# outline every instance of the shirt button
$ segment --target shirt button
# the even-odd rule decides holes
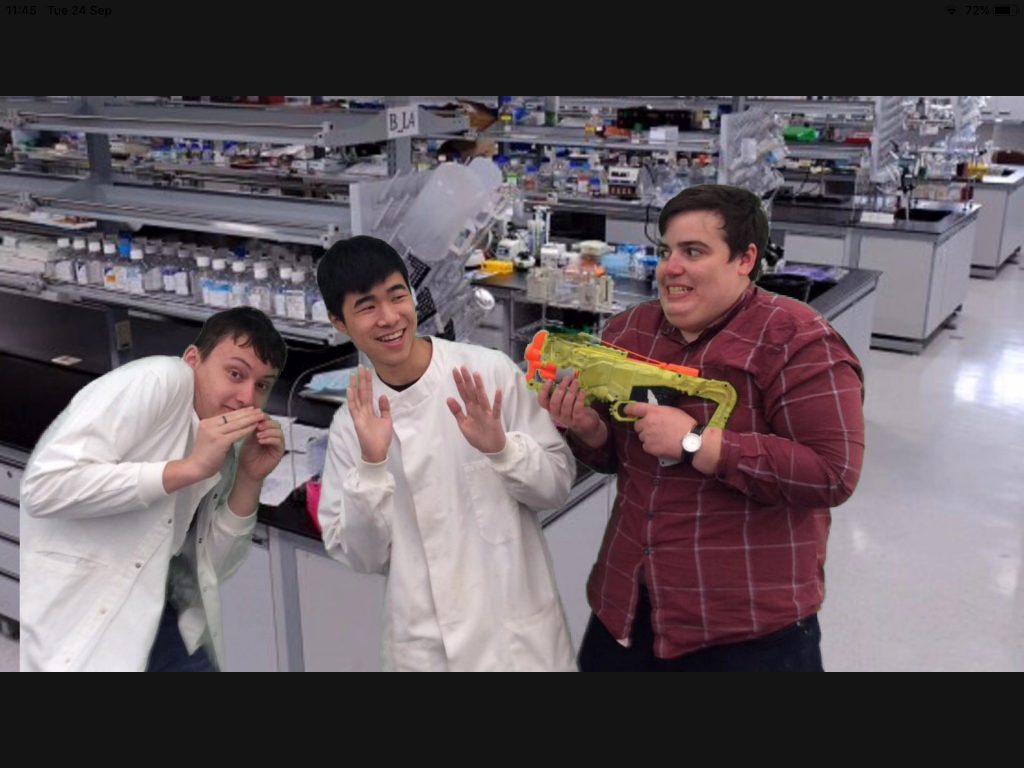
[[[198,543],[201,544],[203,543],[203,538],[201,537],[198,538]]]
[[[653,554],[653,548],[649,547],[645,547],[647,548],[644,548],[643,553],[645,556],[649,556]]]
[[[136,562],[135,564],[135,568],[138,569],[139,569],[143,566],[142,562]]]
[[[646,514],[647,519],[651,519],[655,516],[653,510],[648,510]]]
[[[107,608],[103,607],[104,608],[99,609],[99,613],[104,616],[107,612]]]

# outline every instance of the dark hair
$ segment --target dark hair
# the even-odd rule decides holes
[[[760,200],[754,193],[738,187],[714,184],[706,184],[687,188],[668,201],[660,212],[658,223],[660,234],[664,235],[671,219],[680,214],[696,211],[707,211],[717,213],[723,220],[724,238],[730,249],[730,260],[736,259],[753,243],[757,249],[754,268],[750,274],[751,279],[756,279],[760,270],[760,263],[765,253],[769,236],[769,222]]]
[[[353,293],[364,294],[396,272],[400,273],[407,287],[412,290],[406,266],[398,252],[387,242],[370,236],[357,236],[346,240],[340,240],[329,248],[319,262],[317,269],[317,283],[327,308],[335,317],[344,320],[342,309],[346,295]]]
[[[234,341],[243,340],[240,346],[251,346],[260,360],[281,372],[284,368],[287,352],[286,344],[268,316],[258,309],[247,307],[237,307],[217,313],[208,318],[194,344],[198,349],[201,359],[205,359],[221,341],[229,337]]]

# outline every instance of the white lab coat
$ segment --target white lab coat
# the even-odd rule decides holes
[[[224,660],[218,582],[235,570],[246,556],[257,516],[236,517],[227,506],[241,443],[235,445],[219,475],[169,495],[163,489],[164,464],[190,454],[199,421],[194,409],[194,373],[180,358],[151,356],[122,366],[84,387],[41,437],[26,467],[20,493],[21,607],[20,657],[22,670],[144,670],[162,612],[175,531],[182,537],[198,505],[199,520],[181,551],[194,571],[196,589],[179,617],[179,627],[190,653],[206,642],[218,666]]]
[[[381,664],[388,670],[575,670],[564,612],[555,586],[551,561],[536,512],[559,507],[567,500],[575,473],[574,458],[514,363],[500,352],[432,338],[432,360],[422,379],[400,393],[373,376],[374,402],[388,395],[395,431],[386,462],[376,466],[363,462],[348,407],[340,408],[332,422],[319,511],[325,545],[330,555],[360,572],[388,574]],[[467,443],[445,402],[449,396],[461,401],[452,377],[452,368],[464,365],[481,374],[490,398],[501,387],[507,444],[500,454],[485,456]]]

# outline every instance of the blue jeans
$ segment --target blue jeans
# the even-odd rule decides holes
[[[666,671],[693,672],[732,671],[739,672],[766,671],[823,672],[820,648],[820,629],[815,613],[768,636],[742,642],[710,647],[670,659],[662,659],[655,656],[653,650],[654,638],[650,620],[651,608],[647,589],[641,588],[632,634],[630,648],[620,645],[598,618],[592,614],[578,654],[578,663],[581,671]]]
[[[146,672],[216,672],[217,670],[202,646],[194,654],[189,655],[177,625],[178,615],[170,603],[166,603],[161,618],[157,635],[150,652]]]

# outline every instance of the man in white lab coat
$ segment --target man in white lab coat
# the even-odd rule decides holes
[[[21,488],[21,670],[182,670],[211,671],[224,662],[218,584],[238,567],[248,552],[262,483],[284,453],[282,428],[261,411],[287,356],[284,342],[266,315],[252,308],[235,308],[212,316],[182,358],[154,356],[127,363],[83,388],[41,437],[27,465]]]
[[[318,265],[318,282],[333,323],[373,362],[374,372],[362,368],[352,379],[346,405],[339,409],[332,423],[318,514],[328,554],[358,571],[388,574],[381,664],[388,670],[575,670],[575,665],[563,609],[555,586],[551,562],[536,512],[561,506],[569,495],[576,468],[570,452],[513,361],[498,351],[416,335],[417,316],[406,267],[390,244],[362,235],[333,245]]]

